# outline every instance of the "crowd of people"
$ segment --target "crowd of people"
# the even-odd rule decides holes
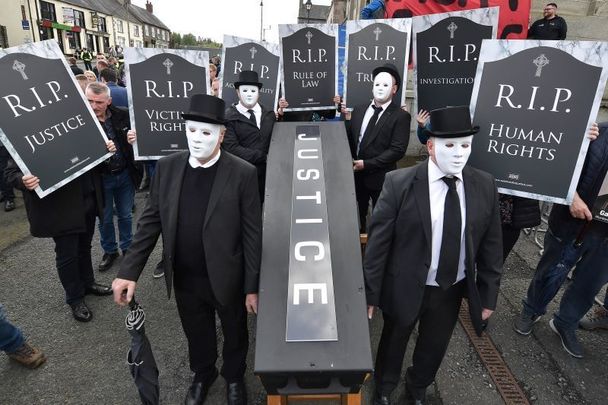
[[[219,373],[226,381],[226,403],[247,404],[246,388],[243,379],[248,348],[247,313],[256,314],[262,243],[262,218],[268,150],[275,122],[290,119],[285,98],[276,106],[262,106],[258,100],[263,85],[255,71],[242,71],[234,85],[239,101],[229,107],[218,97],[202,94],[191,96],[189,108],[184,114],[188,150],[158,160],[148,174],[149,194],[133,235],[134,196],[142,181],[143,170],[134,160],[133,147],[138,135],[131,129],[124,80],[114,58],[97,55],[94,69],[90,52],[82,50],[86,72],[79,69],[74,58],[68,62],[109,141],[106,145],[113,157],[41,200],[34,191],[39,181],[36,173],[24,175],[10,158],[0,150],[0,166],[3,170],[2,196],[6,212],[14,209],[13,187],[22,191],[32,236],[54,239],[57,272],[74,320],[89,323],[94,317],[85,300],[87,295],[112,296],[118,305],[129,305],[142,272],[161,235],[163,259],[155,272],[164,277],[169,298],[173,292],[188,344],[190,367],[194,376],[183,403],[202,404]],[[340,113],[349,141],[361,233],[369,234],[363,267],[369,319],[380,307],[384,322],[374,370],[374,405],[388,405],[400,378],[404,354],[414,327],[418,327],[412,363],[405,373],[406,402],[425,404],[427,387],[433,382],[447,350],[464,296],[468,298],[474,330],[481,335],[496,307],[504,263],[523,229],[540,224],[539,201],[498,194],[493,176],[466,165],[478,127],[473,126],[468,106],[453,106],[416,114],[419,141],[426,146],[429,159],[410,168],[396,169],[408,146],[411,114],[393,100],[403,80],[395,66],[386,63],[372,70],[371,102]],[[573,282],[568,285],[550,325],[569,354],[580,359],[584,352],[576,336],[576,327],[608,329],[608,301],[588,314],[596,296],[608,281],[608,224],[592,220],[591,211],[608,168],[608,122],[590,127],[587,136],[592,140],[572,205],[554,205],[541,257],[513,329],[519,334],[527,336],[545,313],[571,269],[560,265],[563,253],[574,244],[580,247]],[[0,304],[0,348],[21,364],[34,368],[47,360],[42,352],[25,341],[21,332],[8,321]],[[97,270],[108,271],[122,253],[123,259],[111,287],[95,282],[90,248],[97,223],[103,255]],[[566,21],[556,20],[555,3],[546,5],[544,23],[533,23],[532,36],[565,35]],[[220,320],[224,338],[222,370],[217,371],[216,313]],[[220,66],[217,58],[210,71],[209,83],[215,93]],[[65,212],[58,223],[52,213]],[[339,105],[340,95],[332,100]]]

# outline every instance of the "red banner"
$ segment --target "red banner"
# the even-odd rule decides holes
[[[527,35],[531,2],[531,0],[386,0],[386,4],[387,14],[389,18],[405,18],[414,16],[472,9],[497,6],[500,7],[499,17],[498,36],[499,39],[525,39]]]

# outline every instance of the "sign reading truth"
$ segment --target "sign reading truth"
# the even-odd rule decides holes
[[[135,160],[156,160],[176,152],[188,150],[187,141],[185,134],[185,123],[180,114],[188,109],[191,96],[195,94],[208,94],[210,88],[208,74],[209,57],[207,52],[202,51],[149,48],[126,48],[125,53],[125,61],[127,80],[127,86],[130,102],[129,106],[131,125],[137,132],[137,141],[134,147]]]
[[[413,22],[413,37],[415,53],[414,61],[415,65],[414,81],[416,92],[417,107],[415,111],[423,109],[427,111],[448,106],[469,105],[477,66],[477,62],[481,45],[483,39],[492,39],[496,37],[498,21],[498,7],[437,14],[414,17]]]
[[[399,105],[405,104],[405,86],[407,82],[407,70],[410,41],[411,19],[388,19],[386,20],[360,20],[348,21],[346,25],[347,44],[346,49],[347,72],[344,97],[345,103],[349,108],[357,105],[368,104],[372,97],[372,88],[373,82],[372,73],[373,69],[386,63],[390,63],[396,66],[400,74],[402,81],[400,88],[394,99]]]
[[[323,110],[336,108],[332,101],[338,90],[338,68],[337,64],[338,28],[337,24],[320,24],[316,25],[296,24],[278,26],[281,40],[281,52],[283,67],[281,80],[284,96],[289,103],[289,107],[286,111]]]
[[[475,125],[480,125],[480,131],[474,137],[469,164],[493,174],[500,192],[508,194],[565,204],[572,202],[589,142],[586,133],[596,117],[608,75],[608,43],[599,42],[496,40],[483,40],[471,103]]]
[[[3,79],[0,83],[0,140],[5,146],[23,173],[37,176],[40,180],[40,186],[34,191],[42,198],[94,167],[110,156],[106,148],[107,139],[104,132],[90,107],[66,62],[63,54],[54,39],[0,50],[0,71]]]
[[[269,110],[275,110],[278,103],[279,85],[280,51],[278,45],[225,35],[222,61],[222,69],[220,75],[220,97],[229,105],[238,102],[238,97],[234,87],[234,82],[238,81],[239,73],[244,70],[252,70],[258,73],[259,81],[264,85],[260,91],[259,103]]]

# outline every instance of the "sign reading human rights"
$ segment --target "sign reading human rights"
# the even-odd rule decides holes
[[[496,38],[498,22],[498,7],[487,8],[421,16],[413,18],[413,36],[415,55],[414,60],[415,64],[414,81],[416,92],[417,107],[415,111],[423,109],[427,111],[448,106],[469,105],[475,77],[479,53],[483,39],[491,39]]]
[[[41,199],[96,166],[110,156],[106,147],[107,139],[104,132],[90,107],[66,62],[63,54],[54,40],[48,40],[0,50],[0,71],[3,79],[0,83],[0,139],[24,174],[31,174],[40,178],[40,185],[35,191]]]
[[[130,101],[129,108],[132,128],[137,131],[137,141],[134,146],[135,160],[156,160],[176,152],[188,150],[187,141],[185,134],[185,123],[180,114],[188,108],[191,96],[195,94],[208,94],[210,89],[208,71],[209,60],[207,52],[201,51],[152,48],[126,48],[125,53],[125,63],[127,79],[127,88]]]
[[[225,35],[223,44],[222,67],[220,75],[220,97],[229,105],[238,102],[238,96],[233,84],[238,80],[239,73],[244,70],[256,71],[263,86],[260,90],[259,103],[270,110],[274,110],[278,104],[279,84],[280,51],[278,45],[265,42],[260,42],[243,38]]]
[[[410,43],[411,19],[386,19],[381,20],[358,20],[348,21],[346,25],[347,44],[346,49],[346,62],[347,73],[345,83],[344,103],[350,108],[363,104],[369,104],[371,91],[373,83],[372,72],[376,67],[389,63],[396,66],[402,79],[401,85],[397,93],[394,97],[394,101],[400,105],[405,104],[408,59]]]
[[[608,42],[547,41],[483,40],[471,103],[475,125],[480,125],[480,131],[474,137],[469,164],[493,174],[501,193],[565,204],[572,202],[589,143],[586,133],[597,115],[608,75]]]
[[[286,111],[323,110],[336,108],[333,102],[334,97],[338,91],[338,68],[337,64],[338,34],[338,26],[334,24],[291,24],[287,25],[279,25],[279,31],[281,42],[282,75],[281,80],[283,95],[289,103],[289,107]]]

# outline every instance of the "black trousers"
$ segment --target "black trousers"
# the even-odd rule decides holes
[[[56,258],[56,265],[59,277],[65,291],[66,299],[66,303],[70,305],[83,301],[85,294],[85,287],[95,283],[91,257],[91,242],[94,234],[96,213],[94,194],[89,198],[85,198],[83,203],[86,205],[85,215],[86,231],[81,233],[68,234],[54,237]]]
[[[396,323],[390,315],[383,314],[384,324],[376,358],[375,373],[376,390],[383,394],[389,395],[399,383],[403,360],[409,338],[417,322],[418,324],[418,334],[413,355],[412,366],[407,369],[406,380],[406,388],[414,398],[423,399],[427,387],[432,384],[445,354],[456,322],[465,288],[465,279],[445,291],[438,287],[426,286],[421,307],[417,319],[409,325],[404,326]]]
[[[381,192],[381,189],[376,190],[370,189],[366,186],[362,175],[355,173],[354,180],[355,178],[355,188],[358,207],[359,217],[359,224],[361,233],[366,233],[366,223],[370,197],[372,201],[372,209],[376,204],[378,199]]]
[[[194,382],[208,382],[215,372],[215,365],[217,358],[217,346],[215,312],[219,315],[224,339],[222,356],[223,360],[221,374],[228,383],[235,382],[243,378],[246,368],[246,359],[248,347],[247,315],[245,305],[244,298],[228,305],[221,306],[214,297],[208,278],[202,277],[195,279],[178,277],[176,272],[175,294],[178,310],[184,331],[188,341],[190,368],[195,374]]]
[[[512,227],[510,224],[502,224],[503,244],[503,260],[505,260],[513,248],[517,241],[521,233],[521,229]]]
[[[10,156],[7,150],[4,146],[0,146],[0,192],[2,195],[2,201],[7,200],[11,200],[15,198],[13,187],[9,186],[4,179],[4,171],[8,163]]]

